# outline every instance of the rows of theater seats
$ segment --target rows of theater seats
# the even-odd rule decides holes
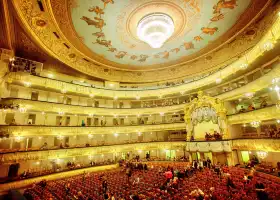
[[[255,188],[255,183],[260,180],[265,186],[268,194],[271,199],[276,199],[280,196],[280,191],[276,189],[280,187],[280,179],[272,176],[260,173],[256,173],[252,181],[248,184],[244,184],[244,179],[245,169],[234,167],[229,168],[229,172],[236,188],[229,192],[225,182],[227,182],[225,177],[221,178],[213,171],[205,169],[201,172],[195,173],[191,178],[187,178],[179,183],[178,189],[172,189],[171,193],[167,193],[159,189],[162,184],[166,181],[164,174],[159,172],[159,166],[165,166],[169,165],[176,169],[183,171],[187,163],[174,163],[170,164],[154,163],[148,164],[149,169],[143,172],[141,171],[133,172],[131,183],[136,177],[140,177],[140,183],[128,186],[127,178],[124,171],[117,170],[102,172],[92,173],[85,177],[82,175],[66,179],[48,182],[46,187],[44,190],[41,186],[37,185],[32,188],[25,191],[25,195],[29,196],[36,200],[43,199],[66,199],[65,184],[70,183],[71,187],[69,195],[69,199],[71,199],[78,195],[79,192],[83,194],[84,199],[103,199],[102,191],[101,190],[102,180],[101,176],[106,177],[108,184],[108,190],[114,195],[115,199],[129,199],[130,195],[137,193],[141,199],[172,199],[189,199],[192,191],[198,188],[202,190],[206,196],[211,193],[210,187],[214,187],[214,192],[211,192],[219,199],[228,199],[229,195],[233,199],[245,199],[250,200],[257,199]]]

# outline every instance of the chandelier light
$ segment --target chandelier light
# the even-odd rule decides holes
[[[171,37],[174,32],[175,28],[174,27],[174,23],[171,17],[165,14],[161,13],[154,13],[146,16],[138,23],[137,30],[137,35],[139,39],[145,42],[151,46],[153,48],[161,48],[166,41]]]
[[[217,78],[216,80],[216,84],[220,84],[222,81],[222,79],[221,78]]]
[[[240,65],[241,70],[242,69],[246,69],[248,67],[248,63],[244,63]]]
[[[252,123],[251,121],[251,126],[255,128],[259,127],[260,126],[260,122],[258,121],[253,121]]]
[[[274,47],[274,46],[273,42],[269,41],[268,41],[263,45],[263,49],[266,51],[269,51],[273,49]]]
[[[268,153],[264,151],[258,151],[257,154],[258,157],[262,159],[265,159],[266,158]]]

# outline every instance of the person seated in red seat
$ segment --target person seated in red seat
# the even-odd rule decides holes
[[[130,199],[133,200],[140,200],[139,196],[137,195],[139,194],[134,194],[130,196]]]
[[[210,188],[210,192],[209,196],[210,200],[217,200],[218,198],[216,193],[215,192],[215,188],[213,187]]]
[[[165,172],[165,176],[168,181],[171,179],[172,179],[173,175],[171,170],[169,168],[169,170]]]
[[[223,168],[223,173],[229,173],[229,167],[227,166],[223,166],[222,170]]]
[[[191,197],[196,200],[204,200],[204,194],[202,190],[198,188],[198,189],[192,191],[190,194]]]

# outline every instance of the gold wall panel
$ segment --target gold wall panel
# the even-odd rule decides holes
[[[73,135],[104,134],[112,134],[117,133],[122,134],[126,133],[151,132],[161,131],[174,130],[185,130],[185,123],[174,123],[172,124],[163,124],[151,125],[131,126],[127,126],[97,127],[65,127],[31,126],[0,126],[0,130],[11,135],[18,136],[16,135],[23,136],[33,136],[54,135],[54,136],[61,135]]]

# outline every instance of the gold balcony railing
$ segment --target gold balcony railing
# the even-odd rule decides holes
[[[139,143],[120,145],[113,145],[93,147],[76,148],[72,148],[49,150],[36,151],[20,152],[0,154],[2,163],[19,162],[31,160],[47,160],[67,158],[83,156],[88,156],[100,154],[112,154],[125,152],[138,151],[154,150],[181,149],[185,148],[186,142],[184,141],[178,142],[159,142]]]
[[[240,113],[231,115],[227,117],[229,125],[230,124],[240,124],[249,123],[255,121],[261,121],[275,119],[279,119],[280,117],[280,109],[277,109],[275,105],[274,105],[260,109],[244,113]]]
[[[15,136],[34,136],[53,135],[55,136],[60,135],[64,135],[71,136],[78,135],[99,134],[110,134],[117,133],[121,134],[132,133],[136,133],[143,132],[141,133],[150,132],[164,131],[171,130],[185,130],[185,123],[172,123],[170,124],[160,124],[152,125],[130,126],[114,126],[108,127],[110,126],[104,127],[72,127],[50,126],[42,126],[32,125],[20,126],[16,126],[0,125],[0,129],[3,133]]]
[[[117,108],[97,108],[88,106],[72,105],[42,101],[38,101],[22,99],[12,99],[4,99],[0,102],[3,104],[11,104],[20,105],[20,107],[24,108],[28,111],[36,111],[43,112],[41,111],[48,112],[57,113],[63,111],[64,113],[79,114],[89,115],[91,114],[103,116],[104,115],[124,115],[122,116],[131,115],[140,115],[138,114],[145,115],[165,113],[172,113],[182,111],[185,105],[185,104],[174,105],[166,107],[141,108],[121,108],[123,109]]]

